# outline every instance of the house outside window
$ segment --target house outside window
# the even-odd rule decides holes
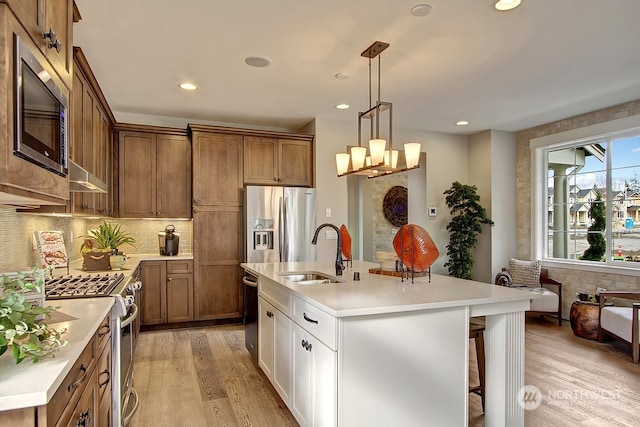
[[[614,131],[594,137],[584,137],[575,140],[559,142],[540,147],[532,147],[537,163],[534,173],[539,177],[534,181],[541,184],[535,191],[536,197],[535,209],[544,209],[544,214],[538,210],[538,218],[545,218],[537,224],[540,234],[537,238],[540,246],[536,251],[540,258],[578,263],[586,263],[640,268],[640,128],[629,131]],[[599,206],[600,215],[604,215],[604,223],[593,217]],[[588,248],[602,245],[602,251],[591,250],[585,255]]]

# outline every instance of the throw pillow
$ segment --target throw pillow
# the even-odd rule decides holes
[[[540,283],[541,261],[525,261],[512,258],[509,262],[509,272],[512,278],[513,286],[540,287]]]

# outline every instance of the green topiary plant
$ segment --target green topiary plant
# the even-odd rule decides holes
[[[606,227],[605,205],[602,200],[602,196],[600,192],[596,192],[596,199],[591,204],[589,211],[589,215],[593,221],[592,225],[588,229],[587,239],[589,246],[585,251],[580,259],[595,261],[602,261],[606,251],[606,243],[603,234]]]
[[[53,307],[42,307],[34,304],[25,297],[29,293],[41,293],[44,283],[44,276],[35,269],[29,273],[20,273],[15,277],[10,277],[3,275],[0,284],[0,355],[4,354],[11,347],[13,357],[18,365],[26,358],[31,358],[34,363],[45,357],[53,357],[53,353],[68,343],[60,338],[66,332],[65,328],[58,331],[49,327],[43,322],[37,319],[43,316],[50,317],[50,313],[57,309]]]
[[[452,187],[444,192],[446,196],[446,203],[450,210],[452,218],[446,228],[450,233],[450,240],[447,246],[447,253],[449,260],[443,265],[449,269],[449,275],[459,278],[472,279],[472,270],[474,263],[472,251],[477,245],[477,235],[482,232],[482,224],[494,224],[492,220],[487,217],[486,210],[479,203],[480,198],[477,193],[477,186],[464,185],[457,181],[452,184]]]

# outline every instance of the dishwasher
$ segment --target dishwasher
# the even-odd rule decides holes
[[[257,282],[258,278],[245,270],[243,278],[244,319],[245,329],[245,345],[250,354],[254,364],[258,367],[258,295]]]

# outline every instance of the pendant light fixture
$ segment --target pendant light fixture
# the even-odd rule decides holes
[[[338,176],[342,176],[354,174],[361,175],[366,175],[370,178],[388,175],[413,169],[419,168],[420,143],[408,143],[404,145],[404,153],[393,149],[392,130],[392,103],[380,100],[381,53],[390,46],[387,42],[376,41],[363,52],[361,56],[369,59],[369,107],[367,111],[358,113],[358,146],[347,147],[347,153],[336,153],[336,164]],[[373,105],[372,86],[372,59],[378,57],[377,99]],[[363,120],[369,120],[369,141],[368,148],[362,145],[362,127]],[[380,127],[382,113],[386,113],[385,117],[388,125],[388,129],[386,135],[387,139],[381,138]]]

